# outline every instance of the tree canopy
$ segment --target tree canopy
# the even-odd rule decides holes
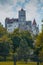
[[[36,40],[36,48],[37,48],[39,53],[38,54],[40,60],[43,61],[43,30],[38,36]]]

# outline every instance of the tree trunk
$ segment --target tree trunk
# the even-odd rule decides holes
[[[37,62],[37,65],[39,65],[39,62]]]
[[[14,65],[16,65],[16,57],[14,57]]]
[[[16,61],[14,61],[14,65],[16,65]]]
[[[4,61],[6,61],[6,55],[4,58]]]

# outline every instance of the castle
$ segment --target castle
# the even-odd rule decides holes
[[[14,31],[15,29],[20,28],[18,29],[25,31],[23,30],[28,30],[29,31],[35,35],[37,35],[39,32],[39,27],[38,27],[36,22],[34,18],[33,23],[31,22],[33,21],[26,21],[26,11],[23,9],[22,8],[19,12],[18,19],[16,18],[17,19],[11,18],[13,19],[6,18],[5,21],[5,27],[9,33]]]

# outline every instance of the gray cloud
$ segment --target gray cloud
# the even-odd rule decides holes
[[[16,4],[14,3],[18,0],[0,0],[0,4],[3,5],[10,4],[11,5]]]
[[[8,0],[0,0],[0,4],[3,5],[7,4],[8,2]]]

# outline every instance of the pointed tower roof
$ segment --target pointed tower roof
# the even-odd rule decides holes
[[[21,11],[23,11],[23,8],[21,8]]]
[[[36,20],[34,19],[33,21],[33,25],[36,25]]]
[[[22,7],[21,10],[21,11],[25,11]]]

